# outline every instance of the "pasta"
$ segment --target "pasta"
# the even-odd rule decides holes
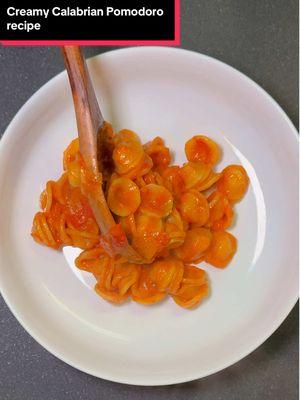
[[[171,192],[174,199],[178,199],[181,195],[183,191],[184,186],[184,182],[182,177],[181,170],[179,166],[170,166],[163,171],[162,176],[162,184]]]
[[[117,178],[112,181],[109,187],[107,199],[108,205],[109,207],[116,215],[125,217],[129,215],[134,213],[138,208],[141,202],[140,191],[138,187],[133,181],[128,178]]]
[[[211,170],[210,166],[201,162],[189,162],[185,164],[184,164],[180,171],[180,174],[182,178],[184,186],[186,189],[190,189],[194,187],[202,184],[207,179],[210,174]]]
[[[59,249],[64,245],[70,245],[78,247],[82,249],[89,249],[95,246],[99,242],[100,236],[99,229],[93,215],[92,211],[86,198],[81,192],[79,188],[71,186],[67,174],[63,174],[57,182],[51,181],[47,183],[45,191],[43,191],[40,198],[40,202],[43,212],[38,212],[35,216],[33,221],[32,234],[35,240],[39,242],[55,249]],[[74,179],[73,170],[72,168],[71,179]]]
[[[224,230],[230,227],[232,223],[234,215],[230,202],[226,196],[219,192],[215,191],[209,195],[208,199],[209,209],[209,221],[208,226],[210,226],[212,230]]]
[[[126,130],[122,130],[116,135],[115,142],[115,147],[113,151],[113,158],[116,172],[120,174],[125,174],[137,167],[139,163],[141,163],[144,154],[142,146],[138,137],[133,132]]]
[[[164,231],[163,226],[163,222],[161,218],[141,213],[136,215],[136,233],[133,237],[132,244],[133,248],[146,259],[150,263],[160,251],[162,251],[169,241],[169,237]]]
[[[188,230],[183,244],[175,249],[174,252],[177,257],[185,262],[191,263],[192,262],[196,262],[202,257],[204,253],[209,247],[211,243],[212,239],[212,234],[210,230],[205,228],[195,228]]]
[[[184,271],[183,277],[181,285],[179,289],[173,297],[174,300],[179,306],[190,309],[198,305],[201,301],[203,299],[208,296],[209,292],[209,288],[205,271],[201,269],[191,265],[186,265]]]
[[[159,171],[163,171],[170,163],[171,161],[171,157],[169,149],[164,145],[164,141],[160,137],[156,137],[155,139],[148,143],[144,145],[145,152],[151,157],[153,164],[153,166],[159,170]]]
[[[202,226],[208,221],[209,215],[209,208],[207,200],[205,196],[201,193],[196,190],[189,190],[184,192],[180,199],[179,208],[182,216],[187,222],[197,224],[198,226]]]
[[[65,245],[79,247],[82,251],[75,261],[76,267],[92,274],[96,278],[95,292],[106,301],[120,304],[130,299],[144,305],[155,304],[170,296],[178,306],[189,309],[196,307],[209,295],[209,284],[206,271],[194,265],[203,261],[216,268],[226,268],[237,250],[237,239],[226,230],[232,225],[234,217],[233,207],[246,193],[250,181],[244,168],[238,165],[227,166],[222,172],[215,172],[214,167],[221,157],[221,151],[218,145],[208,137],[201,135],[195,136],[186,143],[185,152],[188,160],[183,166],[171,165],[171,155],[162,138],[157,137],[143,146],[137,134],[126,129],[114,134],[111,125],[106,123],[105,128],[109,133],[110,160],[102,155],[102,166],[113,162],[113,167],[104,169],[100,180],[91,183],[80,152],[78,139],[73,140],[63,154],[63,173],[57,181],[49,180],[40,197],[41,210],[34,216],[31,234],[36,241],[54,249],[59,249]],[[117,224],[113,230],[118,240],[126,239],[143,260],[143,264],[133,264],[116,252],[108,251],[108,245],[98,226],[88,199],[91,190],[101,184],[109,207]]]
[[[238,165],[230,165],[223,170],[222,175],[220,179],[217,184],[217,189],[225,195],[226,195],[229,201],[236,202],[242,199],[246,192],[249,184],[249,179],[245,170],[242,166]]]
[[[221,155],[221,151],[218,145],[214,141],[207,137],[202,135],[197,135],[199,136],[195,136],[186,143],[185,147],[185,151],[187,159],[192,162],[200,162],[214,166],[220,159]]]
[[[207,251],[204,258],[208,263],[216,267],[221,268],[226,267],[231,260],[234,255],[236,251],[237,245],[237,241],[235,237],[231,234],[225,231],[217,231],[213,233],[211,245]]]
[[[171,213],[173,206],[173,199],[171,194],[165,187],[155,184],[149,184],[141,188],[141,203],[140,210],[145,214],[151,216],[160,218],[165,217]]]

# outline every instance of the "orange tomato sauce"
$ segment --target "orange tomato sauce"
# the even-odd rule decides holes
[[[103,183],[99,181],[92,183],[95,187],[102,184],[107,203],[117,224],[114,229],[116,240],[128,240],[130,244],[145,260],[144,265],[132,264],[117,254],[111,255],[106,252],[105,242],[94,217],[87,195],[93,188],[84,184],[87,173],[80,152],[78,139],[73,140],[63,154],[63,173],[57,181],[48,181],[40,197],[41,210],[34,216],[31,234],[38,243],[57,249],[66,245],[78,247],[82,250],[75,263],[78,268],[91,273],[96,279],[95,292],[104,299],[113,303],[122,303],[130,299],[146,306],[162,301],[169,295],[180,307],[191,309],[199,305],[210,293],[207,272],[192,264],[204,262],[214,267],[224,268],[229,264],[237,250],[237,239],[226,230],[231,227],[234,219],[234,204],[244,196],[250,182],[244,167],[237,165],[229,165],[222,171],[216,171],[215,167],[221,156],[221,148],[211,139],[202,135],[193,136],[185,145],[187,161],[183,166],[171,165],[171,153],[160,136],[143,145],[136,133],[125,129],[113,134],[111,125],[107,124],[106,129],[110,129],[113,140],[113,150],[112,154],[114,169]]]

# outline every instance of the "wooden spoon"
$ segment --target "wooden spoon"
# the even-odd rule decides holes
[[[100,110],[89,74],[86,63],[83,57],[79,46],[63,46],[62,51],[69,79],[72,92],[78,131],[80,150],[81,155],[82,155],[87,173],[83,185],[83,190],[87,196],[91,207],[98,225],[101,231],[101,243],[110,254],[112,256],[119,255],[134,263],[143,263],[143,259],[129,244],[125,234],[119,225],[117,225],[108,207],[103,191],[103,176],[110,172],[108,170],[109,159],[111,162],[111,139],[108,135],[108,131],[105,126],[105,122]]]

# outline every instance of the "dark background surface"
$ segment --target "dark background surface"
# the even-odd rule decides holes
[[[30,337],[19,324],[9,310],[2,299],[0,299],[0,400],[54,400],[77,399],[99,400],[122,399],[134,400],[139,399],[154,399],[249,400],[256,399],[269,400],[298,400],[298,306],[295,307],[281,326],[266,342],[250,355],[230,368],[204,379],[185,384],[162,387],[138,387],[113,383],[92,377],[78,371],[60,361],[45,350]],[[182,47],[213,56],[233,66],[246,74],[269,92],[287,113],[297,127],[298,121],[298,2],[294,0],[182,0]],[[23,103],[39,88],[64,68],[58,48],[0,48],[0,136]],[[108,50],[108,48],[86,47],[85,56],[92,56]]]

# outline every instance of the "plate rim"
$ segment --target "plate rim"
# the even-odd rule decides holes
[[[0,292],[7,306],[17,320],[32,338],[50,353],[62,361],[76,369],[95,377],[119,383],[141,386],[159,386],[184,383],[204,378],[208,376],[219,372],[233,365],[247,356],[264,343],[279,327],[287,317],[294,307],[297,302],[299,297],[299,293],[291,294],[285,306],[286,311],[270,324],[269,330],[265,334],[258,337],[249,348],[239,355],[223,363],[216,368],[212,368],[204,373],[200,373],[187,374],[180,378],[165,377],[159,381],[154,377],[149,378],[141,377],[133,377],[123,378],[117,375],[106,374],[105,370],[96,373],[88,368],[76,365],[65,356],[53,349],[51,344],[38,335],[33,327],[25,321],[23,319],[22,315],[18,314],[9,298],[9,293],[5,289],[0,275]],[[277,110],[288,125],[295,139],[295,145],[299,144],[299,138],[298,131],[289,117],[283,109],[270,94],[253,80],[243,73],[232,66],[215,58],[195,51],[179,48],[155,46],[145,46],[141,47],[129,47],[111,50],[94,56],[87,59],[88,63],[92,60],[96,58],[114,53],[126,53],[151,51],[164,52],[175,52],[183,54],[188,54],[203,60],[207,60],[220,65],[225,68],[238,75],[262,94]],[[22,105],[6,128],[0,140],[0,164],[3,164],[3,155],[6,144],[14,130],[14,126],[18,124],[26,111],[40,94],[43,90],[55,85],[58,80],[63,78],[66,73],[64,70],[51,78],[29,97],[26,102]],[[0,260],[2,265],[4,260]]]

